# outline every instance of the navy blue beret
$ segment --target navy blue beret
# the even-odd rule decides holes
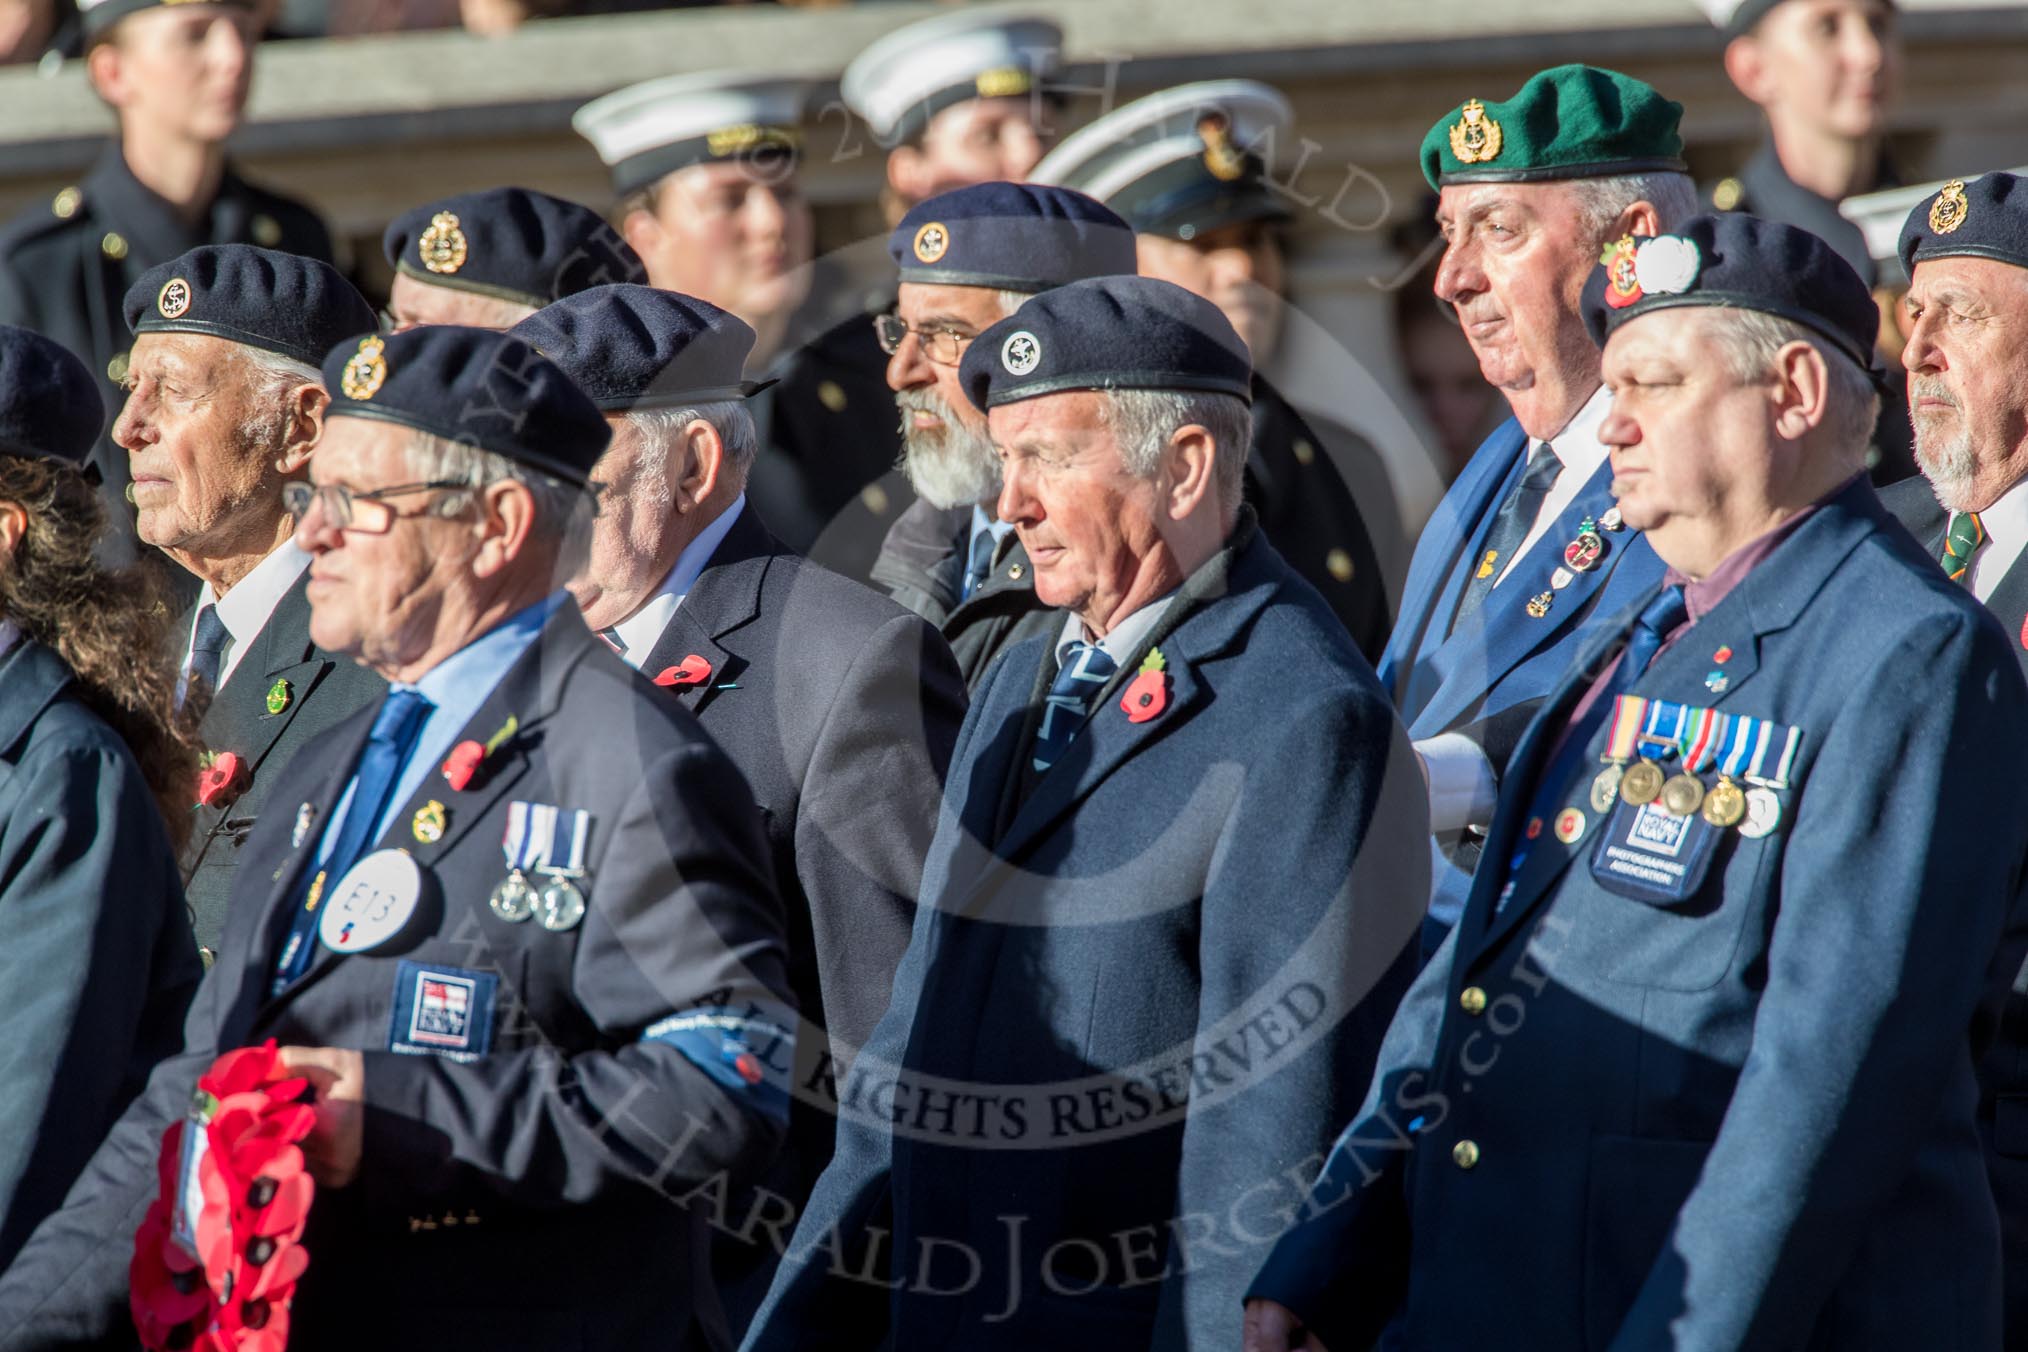
[[[1133,231],[1119,215],[1081,192],[1043,185],[988,181],[936,195],[910,208],[890,236],[889,247],[903,282],[984,287],[1034,293],[1086,278],[1136,273],[1137,261]]]
[[[26,329],[0,324],[0,454],[55,460],[83,470],[103,427],[105,410],[96,379],[80,359],[56,341]]]
[[[415,208],[396,218],[383,233],[383,251],[391,267],[420,281],[538,307],[590,287],[614,283],[645,283],[647,270],[635,252],[597,213],[582,205],[523,188],[502,187],[456,196]]]
[[[2028,268],[2028,180],[1997,170],[1972,181],[1953,180],[1913,208],[1900,233],[1897,250],[1905,270],[1911,275],[1915,264],[1923,260],[1955,256],[1983,257]]]
[[[736,316],[702,300],[671,291],[633,284],[597,287],[557,301],[507,330],[551,359],[604,410],[686,406],[747,396],[763,386],[743,378],[744,363],[757,338],[753,330]]]
[[[1605,250],[1600,269],[1586,281],[1583,314],[1593,340],[1602,346],[1612,331],[1632,317],[1662,308],[1702,306],[1755,310],[1790,320],[1816,331],[1878,381],[1885,375],[1874,356],[1880,314],[1867,285],[1828,243],[1804,229],[1740,213],[1695,216],[1674,234],[1642,239],[1625,238]]]
[[[1036,295],[1012,315],[985,330],[967,347],[959,373],[968,398],[981,410],[1061,391],[1104,389],[1195,391],[1229,394],[1251,404],[1251,362],[1247,347],[1218,306],[1177,285],[1151,277],[1107,276],[1074,283]]]
[[[582,485],[610,439],[610,428],[595,403],[554,364],[520,339],[487,329],[448,325],[426,326],[391,335],[371,334],[333,349],[322,367],[332,398],[326,417],[358,417],[389,421],[511,458],[559,479]]]
[[[203,245],[143,273],[124,296],[123,311],[128,326],[136,335],[154,332],[187,332],[213,336],[271,352],[316,367],[334,345],[377,327],[376,314],[362,295],[330,265],[314,259],[246,244]]]

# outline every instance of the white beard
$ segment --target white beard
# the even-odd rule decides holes
[[[901,433],[904,449],[902,467],[917,496],[943,510],[983,503],[998,494],[1000,487],[999,462],[990,439],[963,424],[934,392],[926,389],[898,392],[895,399],[902,415]],[[916,428],[910,415],[917,411],[932,413],[944,420],[941,429],[927,432]]]
[[[1935,432],[1925,433],[1923,419],[1915,416],[1912,421],[1915,442],[1914,451],[1918,466],[1930,482],[1939,504],[1951,512],[1968,510],[1969,497],[1979,468],[1978,459],[1970,431],[1960,421],[1957,433],[1949,438]],[[1911,381],[1910,402],[1921,396],[1949,398],[1939,383]]]

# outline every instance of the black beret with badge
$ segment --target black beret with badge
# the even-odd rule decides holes
[[[96,380],[83,361],[57,342],[27,329],[0,324],[0,455],[31,459],[49,459],[84,471],[103,427],[105,411]],[[87,477],[95,477],[95,466]]]
[[[507,330],[557,364],[604,411],[680,407],[744,398],[772,383],[744,380],[743,368],[757,336],[740,318],[707,302],[672,291],[643,286],[617,285],[594,288],[558,301]]]
[[[1922,260],[1957,256],[1980,257],[2028,268],[2028,180],[2008,172],[1994,171],[1969,181],[1952,179],[1913,208],[1900,231],[1897,252],[1908,273]]]
[[[646,269],[639,257],[598,213],[582,205],[525,188],[501,187],[456,196],[415,208],[396,218],[383,233],[383,252],[390,266],[418,281],[540,307],[595,285],[646,282]]]
[[[739,162],[763,180],[777,181],[791,173],[799,160],[801,146],[800,119],[808,94],[807,82],[756,73],[707,72],[654,79],[630,86],[587,103],[573,113],[572,127],[592,145],[610,171],[615,192],[624,195],[649,187],[667,175],[698,163]]]
[[[1107,276],[1073,283],[1036,295],[1010,316],[983,331],[969,346],[961,362],[960,379],[971,402],[981,410],[1063,391],[1127,389],[1226,393],[1250,404],[1252,367],[1248,348],[1217,305],[1171,282],[1138,276]]]
[[[391,335],[370,334],[332,349],[322,367],[331,398],[327,418],[352,417],[387,421],[510,458],[568,483],[583,485],[610,439],[610,429],[598,407],[560,368],[521,339],[490,330],[450,325],[426,326]]]
[[[850,62],[840,80],[842,102],[866,121],[882,148],[917,138],[936,114],[959,103],[979,98],[1038,97],[1060,64],[1063,30],[1050,19],[988,11],[949,13],[902,27],[875,41]]]
[[[372,306],[333,266],[311,258],[245,244],[202,245],[143,273],[124,296],[123,311],[127,324],[137,336],[152,333],[191,333],[211,336],[264,350],[317,368],[334,345],[378,327]]]
[[[905,283],[985,287],[1032,293],[1091,277],[1134,273],[1138,269],[1134,234],[1121,216],[1084,194],[1064,188],[996,181],[967,186],[932,196],[909,210],[890,234],[888,249]]]
[[[1136,231],[1185,240],[1231,225],[1260,220],[1287,220],[1289,207],[1266,179],[1268,161],[1293,121],[1288,99],[1271,87],[1252,80],[1214,80],[1163,90],[1122,107],[1068,136],[1035,167],[1030,181],[1079,189],[1116,210]]]
[[[1880,312],[1867,285],[1841,256],[1819,237],[1801,228],[1738,213],[1694,217],[1673,234],[1644,238],[1627,237],[1607,247],[1598,270],[1587,280],[1581,308],[1593,340],[1603,346],[1613,330],[1633,318],[1660,308],[1717,307],[1758,311],[1793,321],[1823,337],[1878,382],[1886,377],[1874,354]]]

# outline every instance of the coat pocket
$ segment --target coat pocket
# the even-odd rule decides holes
[[[1606,1349],[1668,1245],[1677,1212],[1694,1187],[1710,1149],[1708,1142],[1601,1135],[1592,1140],[1586,1199],[1584,1272],[1586,1347]]]

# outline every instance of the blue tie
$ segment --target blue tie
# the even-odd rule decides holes
[[[376,716],[352,779],[352,794],[340,832],[318,875],[335,884],[360,857],[375,836],[375,828],[424,719],[434,706],[414,689],[390,689]],[[277,996],[308,970],[317,948],[315,937],[320,916],[306,897],[293,916],[290,933],[278,959],[269,994]]]
[[[1061,755],[1088,719],[1091,703],[1117,670],[1117,663],[1098,645],[1079,641],[1067,646],[1057,675],[1047,695],[1032,755],[1032,769],[1039,774],[1047,770]]]
[[[213,605],[206,605],[200,610],[196,621],[190,653],[185,670],[185,678],[177,699],[178,709],[182,707],[200,681],[208,691],[215,692],[222,665],[223,653],[232,636]]]
[[[1609,694],[1624,693],[1645,671],[1669,634],[1689,618],[1684,588],[1680,585],[1666,586],[1645,608],[1636,619]]]
[[[417,734],[433,704],[414,689],[391,689],[379,710],[354,774],[352,796],[341,831],[324,865],[324,871],[335,882],[365,853],[367,847],[377,834],[376,827]]]
[[[971,538],[969,565],[963,580],[963,599],[969,600],[977,590],[983,586],[991,572],[998,541],[989,529],[979,532]]]

